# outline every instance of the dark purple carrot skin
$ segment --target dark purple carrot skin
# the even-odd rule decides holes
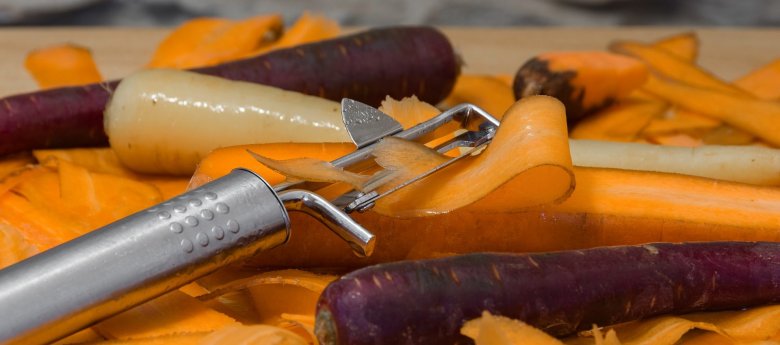
[[[40,148],[75,147],[83,147],[107,145],[108,140],[103,128],[103,110],[112,91],[119,82],[113,81],[107,83],[52,89],[6,97],[0,101],[0,155]]]
[[[458,332],[465,321],[479,317],[483,311],[522,320],[555,336],[563,336],[598,325],[605,326],[663,314],[732,309],[780,302],[780,243],[730,242],[703,242],[681,244],[663,243],[634,246],[606,247],[584,250],[534,254],[474,254],[440,259],[391,263],[368,267],[351,273],[332,283],[325,289],[318,303],[315,331],[322,344],[446,344],[471,343]]]
[[[534,57],[522,65],[515,75],[513,83],[513,90],[516,99],[536,95],[547,95],[557,98],[565,105],[567,121],[570,129],[581,120],[601,109],[605,108],[615,102],[613,98],[604,99],[602,103],[588,108],[584,107],[583,102],[586,90],[573,86],[572,82],[577,75],[577,71],[554,71],[549,68],[549,62]]]
[[[397,28],[372,30],[359,34],[333,40],[326,44],[315,43],[278,51],[251,59],[236,61],[215,67],[201,68],[194,71],[235,80],[240,80],[269,85],[335,100],[349,97],[377,107],[387,95],[397,98],[413,95],[434,105],[448,96],[459,73],[460,66],[453,48],[447,38],[437,30],[429,27],[404,27]],[[275,70],[286,71],[290,74],[271,73]]]
[[[197,72],[237,80],[259,83],[336,100],[349,97],[377,107],[387,95],[398,98],[415,95],[422,100],[434,104],[444,99],[450,92],[460,71],[460,63],[448,39],[439,31],[430,27],[393,27],[366,31],[348,36],[275,51],[259,56],[220,65],[193,70]],[[0,155],[33,149],[49,148],[107,146],[108,141],[103,128],[103,111],[118,80],[104,83],[45,90],[12,96],[0,100]]]

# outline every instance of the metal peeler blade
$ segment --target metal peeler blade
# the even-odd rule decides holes
[[[363,103],[348,98],[344,98],[341,103],[342,119],[349,135],[355,145],[359,148],[372,144],[384,137],[393,135],[403,130],[403,126],[393,118],[377,109]]]

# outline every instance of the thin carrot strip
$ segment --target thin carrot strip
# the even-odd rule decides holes
[[[149,65],[151,67],[192,68],[213,65],[242,58],[247,54],[260,48],[265,47],[270,43],[268,39],[281,30],[283,18],[279,15],[262,15],[235,22],[219,19],[209,18],[199,19],[184,25],[172,33],[161,45]]]
[[[686,33],[677,34],[660,39],[653,43],[654,47],[659,48],[681,59],[692,63],[696,61],[698,55],[699,39],[695,32],[684,32]]]
[[[666,77],[700,87],[731,93],[743,95],[747,95],[746,92],[718,78],[712,74],[693,64],[683,60],[661,49],[648,45],[636,42],[616,42],[610,45],[610,50],[632,56],[642,60],[652,68]]]
[[[600,112],[591,117],[580,122],[570,133],[570,137],[577,139],[609,140],[622,141],[632,141],[645,126],[654,118],[662,114],[667,107],[666,103],[657,101],[627,101],[615,105]]]
[[[103,79],[92,57],[91,53],[87,48],[73,44],[64,44],[36,50],[29,53],[25,60],[25,67],[28,71],[38,83],[41,88],[50,88],[94,83],[102,81]]]
[[[338,23],[326,17],[316,14],[312,14],[308,12],[304,12],[302,16],[283,34],[279,40],[268,46],[262,47],[250,52],[245,53],[249,56],[261,54],[273,50],[291,47],[294,46],[333,38],[339,35],[340,29]]]
[[[776,100],[780,99],[780,59],[776,59],[771,62],[759,68],[736,80],[734,84],[761,99],[768,100]]]
[[[733,94],[706,89],[652,76],[645,85],[645,89],[680,107],[719,119],[728,124],[757,136],[776,146],[780,144],[780,103],[754,99]]]

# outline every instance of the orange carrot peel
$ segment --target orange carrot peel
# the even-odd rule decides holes
[[[64,44],[31,51],[27,56],[25,60],[25,67],[38,83],[41,88],[50,88],[95,83],[103,80],[90,51],[84,47],[72,44]]]

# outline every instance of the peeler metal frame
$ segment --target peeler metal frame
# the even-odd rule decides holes
[[[290,237],[289,211],[303,212],[316,218],[349,244],[357,255],[371,255],[375,241],[374,236],[344,212],[368,210],[381,195],[373,191],[366,193],[351,191],[331,202],[313,192],[319,185],[284,182],[272,187],[261,177],[247,169],[237,169],[225,176],[160,204],[144,210],[15,264],[0,271],[0,344],[42,344],[57,340],[109,317],[182,286],[225,266],[285,243]],[[359,149],[332,162],[337,167],[349,168],[370,161],[374,145],[388,135],[413,141],[452,121],[458,121],[461,127],[468,128],[478,119],[482,122],[479,130],[466,132],[437,147],[441,153],[457,147],[478,147],[489,142],[499,122],[481,109],[469,104],[459,105],[405,131],[395,120],[371,107],[346,98],[342,103],[345,126]],[[447,165],[443,165],[409,183],[414,182]],[[465,154],[451,160],[464,158]]]

